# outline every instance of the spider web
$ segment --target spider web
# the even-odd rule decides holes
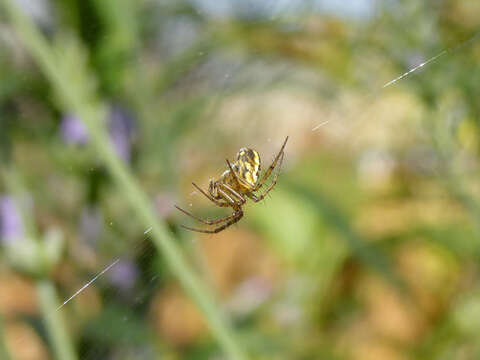
[[[438,60],[445,55],[453,55],[462,48],[473,42],[480,36],[480,32],[479,32],[466,41],[460,43],[459,45],[452,49],[447,49],[435,55],[386,83],[382,87],[382,89],[389,87],[411,75],[416,71]],[[121,259],[120,257],[115,259],[97,274],[91,278],[88,282],[62,303],[57,310],[58,311],[71,301],[89,286],[93,284],[97,279],[103,275],[118,263]],[[328,124],[332,120],[325,120],[316,125],[312,129],[313,132]],[[151,231],[151,226],[144,231],[145,236]],[[195,190],[190,193],[190,196],[198,194],[198,191]],[[267,182],[264,186],[268,187],[271,183]],[[192,206],[191,202],[188,206]]]
[[[480,31],[452,48],[443,50],[436,54],[431,55],[428,59],[400,74],[396,77],[385,83],[375,91],[371,93],[371,99],[375,99],[379,94],[388,88],[396,85],[401,81],[408,81],[409,77],[415,75],[419,70],[424,69],[440,61],[448,61],[448,57],[453,56],[463,49],[479,39]],[[117,267],[122,260],[122,257],[118,257],[108,262],[99,272],[94,275],[82,286],[64,300],[56,311],[62,311],[74,300],[80,296],[91,286],[95,284]],[[141,257],[146,252],[154,250],[144,245],[147,240],[148,234],[151,228],[147,228],[144,232],[145,240],[134,248],[128,251],[127,258],[131,258],[136,253]],[[99,359],[103,357],[102,349],[92,349],[82,355],[82,359]],[[316,131],[338,120],[328,119],[312,124],[311,130]],[[112,288],[108,297],[113,298],[119,295],[120,290]],[[198,196],[197,191],[192,191],[190,196],[197,200]],[[227,84],[228,79],[232,77],[232,73],[227,73],[225,79],[225,84]],[[144,358],[149,358],[150,354],[147,349],[144,354]],[[359,115],[363,119],[366,114],[364,113]],[[155,280],[155,275],[151,274],[151,279]],[[192,201],[188,205],[192,207]],[[356,110],[352,108],[352,113]],[[269,138],[267,142],[272,142]],[[124,321],[128,321],[127,317]],[[107,287],[112,285],[106,285]]]

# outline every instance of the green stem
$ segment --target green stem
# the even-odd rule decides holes
[[[55,357],[60,360],[76,360],[77,358],[75,351],[69,337],[60,312],[56,311],[59,305],[54,285],[49,280],[41,280],[37,282],[36,287],[40,305],[43,316],[47,329],[49,338],[55,353]]]
[[[187,264],[173,236],[167,229],[166,225],[158,220],[148,198],[138,185],[122,161],[118,158],[111,145],[106,131],[103,125],[104,114],[100,106],[94,104],[90,99],[94,97],[86,83],[88,79],[81,83],[69,81],[69,74],[64,71],[69,66],[62,66],[63,56],[57,57],[51,48],[29,19],[15,6],[11,0],[3,0],[13,25],[45,75],[48,79],[65,106],[64,110],[72,111],[80,117],[88,127],[92,144],[100,156],[124,195],[146,228],[151,227],[152,238],[159,252],[163,254],[172,272],[179,280],[186,291],[193,299],[205,315],[205,319],[212,332],[231,359],[243,359],[247,358],[234,336],[230,327],[206,287]],[[83,74],[88,74],[86,69],[77,69]]]
[[[86,117],[82,117],[89,128],[94,145],[106,164],[117,183],[146,228],[150,227],[153,240],[157,248],[165,257],[172,271],[178,278],[185,289],[192,297],[200,308],[205,314],[207,322],[226,352],[230,354],[232,359],[242,359],[246,358],[235,341],[233,335],[212,297],[204,285],[188,266],[172,236],[167,229],[164,223],[159,221],[152,208],[150,201],[137,185],[123,163],[115,153],[104,131],[99,127],[98,122],[90,121]]]

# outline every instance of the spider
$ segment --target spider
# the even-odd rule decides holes
[[[192,231],[206,233],[217,233],[238,222],[244,215],[242,208],[248,198],[256,202],[263,200],[276,184],[284,156],[284,149],[288,140],[287,136],[280,150],[270,166],[260,179],[259,175],[261,167],[260,157],[257,151],[249,148],[241,148],[237,154],[237,160],[232,163],[226,158],[228,169],[224,171],[218,180],[210,180],[208,192],[203,190],[199,186],[192,182],[193,186],[217,206],[222,207],[230,207],[234,210],[232,214],[219,219],[207,220],[197,217],[189,212],[175,205],[176,208],[185,214],[207,225],[212,225],[223,224],[213,229],[203,229],[193,228],[181,225],[185,229]],[[277,166],[278,164],[278,170],[275,174],[272,182],[264,192],[260,195],[253,193],[261,188]]]

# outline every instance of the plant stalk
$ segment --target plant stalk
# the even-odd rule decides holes
[[[165,258],[171,271],[178,279],[185,290],[197,304],[205,316],[206,323],[230,359],[242,360],[247,358],[236,339],[231,328],[207,288],[186,262],[174,237],[167,229],[166,224],[158,219],[152,207],[151,202],[136,182],[132,174],[114,152],[104,125],[105,113],[100,105],[91,100],[95,97],[89,87],[88,80],[77,82],[70,81],[70,74],[63,69],[68,69],[68,64],[62,63],[64,57],[55,53],[53,48],[40,33],[33,24],[16,6],[12,0],[2,0],[4,4],[13,26],[47,78],[61,101],[64,111],[75,113],[87,126],[91,139],[91,144],[95,149],[116,182],[118,186],[143,224],[147,228],[151,227],[151,233],[153,241],[157,249]],[[42,292],[47,293],[47,286],[43,284],[40,288]],[[87,70],[79,68],[81,74],[88,74]],[[70,359],[65,357],[61,359]]]
[[[40,306],[48,333],[48,336],[54,350],[56,359],[61,360],[77,360],[77,356],[68,334],[67,329],[61,315],[57,310],[59,304],[55,288],[52,282],[48,280],[39,280],[36,284],[36,288]]]

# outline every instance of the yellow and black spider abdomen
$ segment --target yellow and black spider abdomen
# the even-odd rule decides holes
[[[247,148],[243,148],[239,150],[237,156],[237,160],[235,164],[235,168],[238,172],[238,176],[244,180],[249,184],[253,186],[257,183],[259,175],[261,168],[261,164],[260,157],[257,151]]]

